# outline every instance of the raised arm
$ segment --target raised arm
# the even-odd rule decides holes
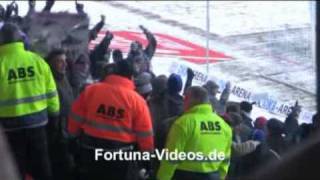
[[[154,54],[156,50],[157,42],[155,36],[147,29],[141,25],[139,26],[141,30],[142,30],[146,37],[148,41],[148,44],[145,50],[144,49],[144,53],[148,56],[148,60],[150,61],[154,55]]]

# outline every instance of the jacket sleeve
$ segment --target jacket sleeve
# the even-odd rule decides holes
[[[232,144],[232,148],[234,152],[235,155],[238,156],[243,156],[252,152],[256,150],[257,146],[261,143],[258,141],[248,140],[248,141],[240,143],[237,143],[233,142]]]
[[[47,108],[49,116],[57,116],[59,115],[60,107],[59,97],[58,94],[55,81],[52,73],[49,67],[50,66],[46,64],[45,66],[46,70],[45,79],[46,90],[47,102],[48,106]]]
[[[232,90],[225,88],[222,93],[220,97],[220,104],[224,107],[226,104],[228,100],[230,95],[230,91]]]
[[[167,139],[166,145],[165,148],[170,152],[177,150],[179,152],[183,152],[184,150],[187,139],[187,134],[181,126],[177,124],[173,124],[171,128],[170,129]],[[160,166],[159,170],[157,174],[157,179],[162,180],[171,180],[178,165],[178,162],[176,162],[168,160],[162,160]]]
[[[89,35],[89,42],[93,40],[94,40],[94,38],[100,31],[104,25],[104,22],[100,21],[100,22],[96,24],[93,28],[93,29],[90,30]]]
[[[218,169],[220,176],[221,179],[225,179],[226,175],[227,175],[230,164],[231,153],[232,143],[232,131],[230,127],[228,131],[226,134],[228,141],[228,145],[226,146],[225,153],[225,159],[220,165],[219,169]]]
[[[105,54],[107,53],[106,50],[108,49],[111,42],[111,39],[109,39],[105,37],[104,38],[100,43],[100,44],[96,46],[92,52],[90,54],[90,61],[92,62],[96,62],[103,59]]]
[[[72,105],[71,112],[69,115],[67,127],[69,134],[73,136],[77,136],[80,134],[82,125],[85,123],[86,108],[85,107],[85,95],[86,91],[85,91],[80,94],[80,95],[74,102]]]
[[[145,50],[144,49],[144,53],[148,56],[149,60],[150,61],[154,55],[154,54],[156,50],[157,43],[156,39],[152,33],[150,32],[146,32],[145,34],[148,40],[148,44]]]
[[[141,100],[141,102],[138,102],[138,109],[136,113],[135,114],[135,118],[133,121],[133,131],[135,132],[139,149],[139,150],[144,151],[149,151],[149,152],[154,150],[154,145],[153,132],[151,116],[148,108],[147,105],[144,100]]]

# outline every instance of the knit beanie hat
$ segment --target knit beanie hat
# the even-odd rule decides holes
[[[183,84],[182,79],[178,74],[172,73],[174,74],[171,74],[168,80],[168,92],[171,94],[179,93],[182,89]]]
[[[263,129],[266,125],[267,123],[267,119],[265,117],[261,116],[257,118],[256,119],[254,123],[255,127],[255,128],[259,129]]]
[[[151,80],[152,78],[151,74],[146,72],[144,72],[137,76],[137,77],[135,81],[136,89],[139,94],[146,94],[151,92],[152,90]]]
[[[167,89],[168,78],[164,75],[162,75],[155,77],[152,81],[152,85],[153,93],[154,95],[159,94],[160,94],[166,91]]]
[[[240,109],[246,112],[251,112],[253,107],[252,108],[252,103],[250,103],[246,101],[242,101],[240,104]]]
[[[284,133],[284,123],[277,119],[273,118],[271,119],[267,122],[268,133],[269,132],[270,134],[279,135],[280,135]]]

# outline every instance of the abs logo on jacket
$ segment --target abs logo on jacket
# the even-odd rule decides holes
[[[28,67],[22,67],[14,69],[9,69],[8,74],[7,81],[8,79],[9,84],[15,83],[23,81],[27,81],[34,80],[35,73],[33,65]]]
[[[117,108],[113,106],[107,106],[103,104],[100,104],[97,109],[96,113],[101,117],[109,119],[121,120],[123,119],[125,114],[125,110],[120,108]]]
[[[207,121],[201,121],[200,124],[200,130],[201,134],[220,134],[221,129],[220,122],[216,121],[217,122]]]

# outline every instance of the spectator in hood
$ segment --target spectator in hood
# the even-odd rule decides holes
[[[137,78],[135,80],[136,90],[147,102],[149,99],[150,95],[152,91],[152,87],[151,83],[152,75],[146,72],[142,72],[144,73],[139,74]]]
[[[90,74],[90,59],[88,54],[86,53],[81,53],[75,61],[71,60],[73,59],[66,60],[70,63],[67,65],[70,65],[70,74],[69,79],[70,77],[70,83],[73,89],[73,92],[76,98],[78,96],[87,83],[87,80]],[[73,57],[67,55],[67,59]]]
[[[168,91],[168,117],[177,116],[181,115],[183,112],[183,98],[179,93],[181,92],[183,84],[181,77],[177,74],[173,74],[175,73],[171,74],[168,80],[168,85],[167,83]]]
[[[151,64],[151,60],[155,52],[157,44],[157,42],[153,34],[147,29],[143,26],[141,25],[138,27],[142,30],[146,37],[148,41],[148,44],[146,48],[144,50],[141,42],[135,41],[131,43],[130,48],[127,59],[129,59],[133,61],[132,63],[133,63],[137,64],[134,66],[138,66],[136,70],[138,74],[142,72],[150,72],[151,70],[150,66]]]
[[[220,93],[218,84],[211,80],[209,80],[203,87],[208,91],[211,104],[212,105],[215,112],[217,112],[217,114],[223,114],[225,111],[226,104],[229,98],[230,94],[231,86],[230,82],[227,83],[225,88],[223,91],[219,100],[218,99],[216,96],[219,92]]]

